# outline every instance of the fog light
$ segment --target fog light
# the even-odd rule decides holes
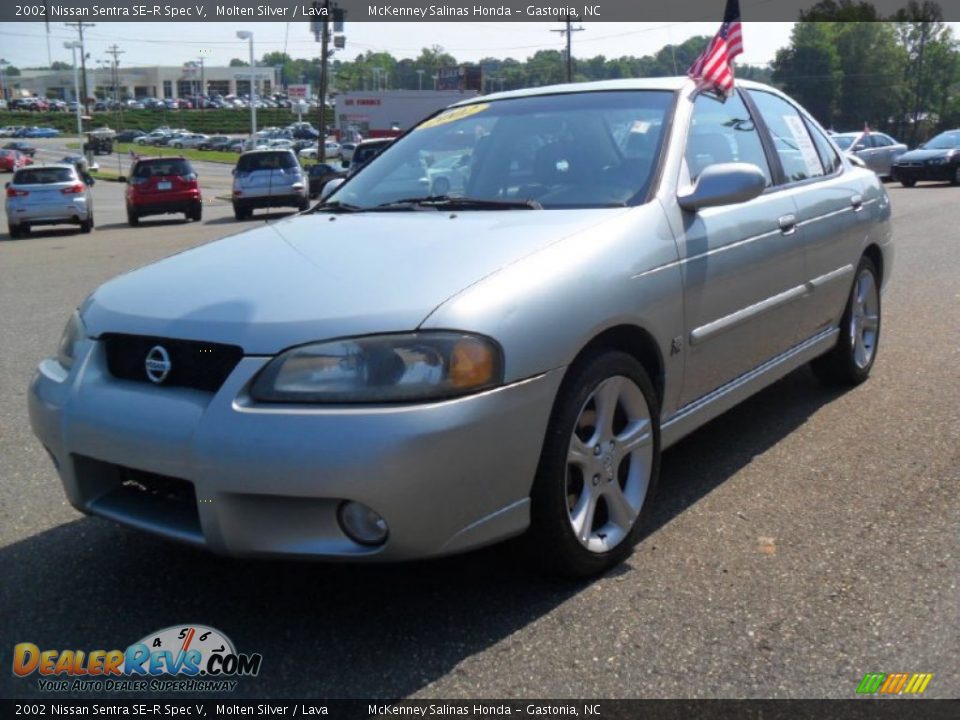
[[[385,520],[376,512],[362,503],[351,501],[342,503],[338,512],[338,518],[341,528],[351,539],[360,544],[373,546],[383,544],[387,538],[388,530]]]

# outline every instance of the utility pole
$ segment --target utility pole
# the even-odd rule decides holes
[[[326,163],[325,149],[326,139],[326,102],[328,79],[328,64],[329,32],[330,20],[329,16],[331,5],[330,0],[323,0],[324,13],[321,20],[321,69],[319,103],[320,116],[318,146],[318,163]]]
[[[118,45],[114,44],[107,49],[107,53],[113,57],[112,72],[112,79],[114,108],[117,115],[116,123],[119,131],[123,129],[123,106],[119,101],[119,56],[126,53],[119,49]]]
[[[550,30],[554,32],[565,34],[566,38],[566,79],[568,83],[572,82],[572,33],[586,30],[581,26],[576,28],[572,28],[570,15],[567,15],[565,21],[565,28]]]
[[[83,97],[81,102],[84,108],[84,113],[89,114],[88,100],[88,90],[86,69],[85,62],[86,56],[83,31],[85,27],[95,27],[95,23],[86,23],[79,21],[75,23],[64,23],[68,27],[74,28],[78,31],[80,46],[80,55],[82,78],[82,87]]]

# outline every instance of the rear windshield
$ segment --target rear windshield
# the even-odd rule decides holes
[[[74,172],[71,168],[61,168],[43,168],[23,169],[18,171],[15,176],[13,182],[18,185],[32,185],[54,183],[71,182],[76,179]]]
[[[256,153],[242,156],[238,161],[236,169],[241,172],[250,172],[258,170],[265,170],[284,169],[296,167],[298,164],[292,153],[286,152],[268,153]]]
[[[146,178],[160,176],[181,176],[193,173],[192,168],[187,160],[179,159],[168,159],[170,160],[155,161],[138,163],[133,173],[134,177],[141,178]]]

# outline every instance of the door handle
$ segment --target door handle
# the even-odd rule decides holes
[[[778,224],[783,235],[791,235],[796,232],[797,220],[795,215],[791,214],[787,214],[778,218]]]
[[[862,195],[858,194],[851,196],[850,200],[852,208],[856,212],[860,212],[863,208],[863,200]]]

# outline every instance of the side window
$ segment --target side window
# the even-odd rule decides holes
[[[862,134],[857,140],[851,149],[854,151],[858,151],[870,149],[874,146],[872,138],[870,134]]]
[[[767,180],[767,186],[772,185],[772,175],[755,125],[747,109],[739,95],[735,94],[723,102],[709,95],[699,94],[695,101],[691,126],[687,140],[686,161],[692,183],[707,166],[718,163],[731,162],[742,162],[754,164],[762,170]]]
[[[751,90],[750,95],[756,104],[772,136],[775,148],[781,162],[787,182],[795,182],[825,175],[819,155],[802,118],[794,106],[777,96],[766,92]]]
[[[840,170],[842,166],[842,161],[837,153],[819,129],[808,123],[807,127],[811,135],[822,165],[826,170],[826,174],[832,174]]]
[[[894,144],[891,138],[881,134],[873,134],[874,147],[888,147]]]

